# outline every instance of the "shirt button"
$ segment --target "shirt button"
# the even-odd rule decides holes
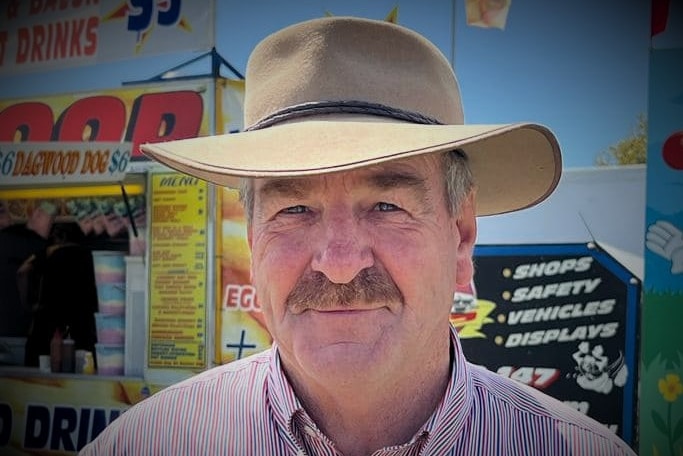
[[[313,437],[317,437],[317,434],[315,430],[312,426],[308,425],[304,426],[304,431],[308,436]]]

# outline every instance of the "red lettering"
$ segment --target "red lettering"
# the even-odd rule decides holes
[[[9,106],[0,112],[0,141],[50,141],[54,119],[52,110],[49,105],[38,102],[26,102]]]
[[[46,29],[47,27],[47,36],[44,47],[44,56],[45,60],[49,60],[53,58],[54,38],[53,34],[55,26],[52,23],[48,23]]]
[[[106,170],[107,166],[109,162],[110,151],[101,151],[97,150],[93,151],[87,150],[84,157],[84,162],[81,169],[81,174],[89,173],[90,174],[103,174]]]
[[[225,295],[223,299],[223,308],[230,310],[237,310],[255,312],[260,311],[260,306],[257,301],[254,288],[250,285],[240,285],[228,284],[225,289]]]
[[[241,290],[241,286],[229,285],[226,287],[225,306],[227,308],[237,308],[240,300]]]
[[[42,3],[39,7],[40,12],[47,12],[49,11],[54,12],[58,10],[64,10],[68,8],[69,4],[69,0],[59,0],[59,2],[56,0],[45,0],[37,3]]]
[[[4,60],[6,45],[8,38],[8,32],[6,31],[0,31],[0,66],[4,65]]]
[[[133,156],[142,156],[138,146],[143,143],[151,143],[163,141],[196,137],[200,131],[203,108],[203,101],[199,93],[192,91],[177,91],[142,95],[135,100],[132,111],[126,135],[126,141],[132,142]]]
[[[30,4],[29,13],[30,15],[34,15],[40,13],[42,8],[42,0],[31,0]]]
[[[255,294],[253,287],[247,287],[245,286],[242,293],[240,304],[242,309],[249,311],[255,310],[259,310],[259,306],[257,304]]]
[[[25,27],[20,27],[17,31],[17,37],[18,39],[16,57],[16,63],[19,64],[25,63],[27,61],[30,49],[30,41],[31,43],[29,32]]]
[[[56,121],[51,106],[40,102],[24,102],[9,106],[0,112],[0,141],[126,141],[131,142],[136,156],[141,156],[138,147],[141,143],[195,137],[199,134],[202,123],[203,109],[203,100],[199,93],[191,91],[175,91],[140,95],[133,103],[129,120],[126,115],[126,105],[121,98],[111,95],[92,96],[79,99],[64,109]]]
[[[70,8],[77,9],[84,5],[98,4],[98,0],[89,0],[85,2],[82,0],[31,0],[30,5],[29,14],[32,15],[49,12],[63,11]]]
[[[42,52],[41,48],[46,40],[44,31],[44,27],[40,25],[33,26],[33,40],[31,48],[30,59],[31,62],[38,62],[43,60]]]
[[[81,42],[80,38],[84,25],[83,19],[79,20],[74,20],[71,22],[72,26],[72,30],[70,46],[69,54],[72,56],[78,56],[82,55],[81,46]]]
[[[121,141],[125,130],[126,116],[125,104],[118,98],[113,96],[95,96],[77,100],[61,114],[55,126],[53,140],[64,141]]]
[[[57,7],[57,0],[46,0],[44,1],[43,12],[45,12],[49,10],[55,11]]]
[[[88,56],[92,56],[96,55],[97,47],[97,32],[99,25],[99,17],[91,17],[87,19],[86,36],[86,44],[84,48],[84,54]]]
[[[65,58],[68,57],[67,50],[68,43],[69,39],[69,29],[68,22],[58,22],[56,25],[55,37],[54,42],[54,51],[53,55],[55,59]]]
[[[16,63],[21,64],[31,62],[39,62],[54,59],[76,58],[96,55],[97,50],[99,19],[95,15],[88,18],[35,25],[30,29],[21,26],[17,31],[17,41]],[[4,52],[4,45],[7,40],[7,32],[0,32],[0,64],[1,64]]]

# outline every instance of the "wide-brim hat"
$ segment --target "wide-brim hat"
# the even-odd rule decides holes
[[[531,123],[488,125],[464,124],[459,87],[450,64],[436,46],[414,31],[389,22],[347,17],[328,17],[295,24],[268,36],[256,46],[248,61],[245,81],[244,132],[141,145],[143,152],[169,167],[223,186],[238,187],[241,178],[304,176],[349,170],[390,160],[430,153],[461,149],[468,157],[477,187],[477,215],[485,215],[509,212],[531,206],[545,199],[557,185],[562,169],[559,145],[553,133],[542,125]]]

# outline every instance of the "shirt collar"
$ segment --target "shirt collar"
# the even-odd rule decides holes
[[[301,404],[294,392],[282,368],[277,344],[274,341],[270,355],[269,369],[266,386],[266,393],[269,406],[279,434],[288,445],[293,448],[295,453],[302,447],[291,427],[292,419],[299,413],[305,413]]]
[[[419,432],[408,443],[384,449],[376,454],[387,455],[407,455],[432,454],[434,450],[451,448],[462,431],[472,405],[472,382],[469,371],[456,330],[451,326],[450,332],[452,356],[451,377],[442,400]],[[327,439],[302,407],[283,371],[277,345],[274,342],[271,354],[267,384],[267,395],[274,420],[281,436],[298,450],[305,448],[310,452],[314,447],[317,451],[312,454],[325,454],[319,446],[332,447]]]
[[[463,431],[473,403],[473,387],[469,367],[463,352],[456,329],[451,324],[451,377],[442,400],[425,425],[422,432],[427,432],[429,436],[425,451],[421,454],[440,454],[446,449],[452,448],[455,442]]]

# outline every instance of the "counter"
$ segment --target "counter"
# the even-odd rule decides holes
[[[161,389],[161,386],[150,385],[141,378],[134,377],[72,374],[68,373],[45,373],[36,368],[16,366],[0,366],[0,454],[43,454],[49,450],[51,454],[72,455],[100,433],[102,429],[131,406]]]

